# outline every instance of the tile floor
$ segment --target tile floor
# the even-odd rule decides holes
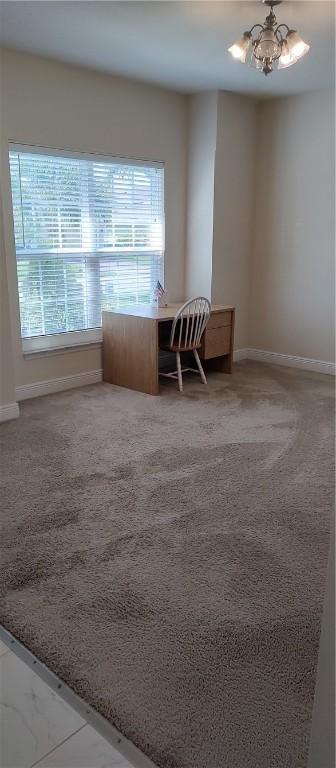
[[[0,640],[0,768],[132,768],[131,764],[81,717],[28,666]]]

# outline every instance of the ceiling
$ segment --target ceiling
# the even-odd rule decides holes
[[[227,51],[228,46],[256,22],[263,22],[268,10],[259,0],[213,2],[143,1],[102,2],[95,0],[90,2],[55,0],[35,2],[1,1],[0,41],[6,46],[99,70],[169,87],[179,91],[189,93],[209,89],[223,89],[265,97],[295,93],[333,86],[335,40],[334,3],[323,0],[287,0],[275,9],[278,20],[286,22],[291,28],[297,29],[311,48],[307,56],[292,67],[272,74],[268,77],[233,60]]]

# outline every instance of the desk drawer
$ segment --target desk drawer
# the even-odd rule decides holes
[[[231,334],[231,325],[216,328],[212,328],[207,327],[204,335],[201,351],[201,357],[204,359],[209,359],[224,355],[229,354],[230,350]]]
[[[232,321],[232,311],[224,311],[222,312],[218,312],[212,313],[210,317],[207,325],[207,329],[212,329],[231,325]]]

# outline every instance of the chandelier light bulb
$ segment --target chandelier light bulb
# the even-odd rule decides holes
[[[255,47],[254,52],[255,56],[261,59],[270,59],[274,58],[277,54],[279,50],[279,44],[272,30],[267,30],[262,32],[256,46]]]
[[[309,51],[310,47],[309,45],[305,43],[296,30],[290,30],[286,37],[288,48],[292,57],[296,60],[300,59],[303,56]]]
[[[246,57],[247,52],[250,41],[251,35],[249,32],[245,32],[243,36],[235,43],[231,46],[228,50],[235,59],[239,60],[243,63],[245,63]]]
[[[287,41],[284,41],[282,46],[282,50],[280,58],[279,57],[278,69],[281,69],[286,68],[290,66],[296,62],[296,60],[291,54],[288,46]]]

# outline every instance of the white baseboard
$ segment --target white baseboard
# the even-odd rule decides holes
[[[44,381],[36,382],[29,385],[20,386],[16,388],[16,396],[18,401],[24,400],[50,394],[70,389],[84,386],[101,382],[102,380],[102,370],[99,369],[75,375]]]
[[[249,350],[247,348],[243,348],[243,349],[234,350],[233,354],[233,358],[234,362],[238,362],[240,361],[248,358],[248,354]]]
[[[0,406],[0,423],[8,421],[14,419],[18,418],[19,414],[19,407],[17,402],[9,404],[3,405]]]
[[[336,365],[333,363],[273,352],[250,348],[243,348],[234,351],[233,358],[235,362],[247,359],[313,371],[326,374],[335,375],[336,371]],[[44,381],[36,382],[29,385],[20,386],[16,388],[16,396],[18,401],[22,401],[28,399],[101,382],[103,371],[99,369],[75,375]],[[13,403],[5,406],[0,406],[0,422],[19,417],[19,408],[17,403]]]
[[[248,359],[258,361],[302,369],[331,375],[335,375],[336,371],[336,366],[334,363],[285,354],[272,352],[258,349],[250,348],[246,350]]]

